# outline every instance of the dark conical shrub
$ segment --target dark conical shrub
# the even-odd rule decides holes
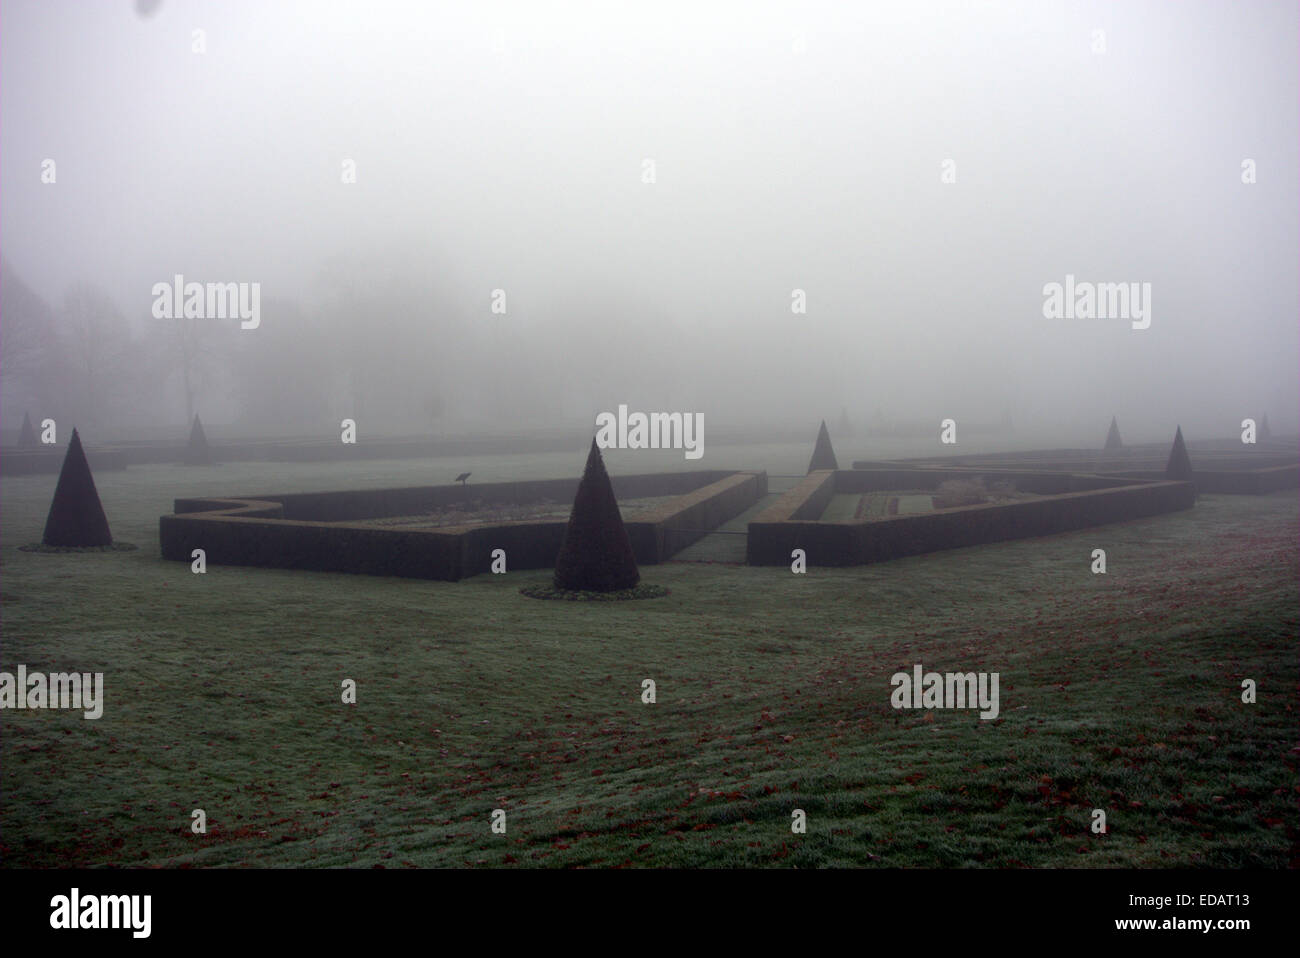
[[[103,547],[112,545],[112,537],[78,433],[74,428],[57,483],[44,531],[43,545],[59,547]]]
[[[29,415],[26,411],[17,444],[18,448],[25,449],[38,448],[40,444]]]
[[[200,420],[197,413],[194,418],[192,428],[185,455],[184,462],[189,465],[212,465],[213,461],[210,448]]]
[[[558,590],[610,592],[636,587],[640,577],[634,553],[606,470],[594,437],[585,469],[578,487],[563,543],[556,561],[554,584]]]
[[[1191,462],[1179,426],[1177,430],[1165,472],[1166,478],[1180,480],[1192,480],[1194,475]]]
[[[808,467],[808,473],[820,470],[838,470],[838,465],[824,420],[823,419],[817,438],[815,448]]]
[[[1116,419],[1113,415],[1105,443],[1104,450],[1111,450],[1123,448],[1123,443],[1118,428]]]

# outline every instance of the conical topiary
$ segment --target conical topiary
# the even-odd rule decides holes
[[[1191,462],[1179,426],[1177,430],[1165,472],[1166,478],[1180,480],[1192,480],[1194,475]]]
[[[808,469],[809,473],[820,470],[838,470],[838,465],[824,420],[822,420],[815,447]]]
[[[558,590],[612,592],[636,587],[640,577],[634,553],[606,470],[594,437],[585,469],[578,487],[563,543],[556,561],[554,584]]]
[[[102,547],[112,545],[112,537],[78,433],[74,428],[57,483],[44,531],[43,545],[57,547]]]
[[[20,449],[27,449],[38,448],[40,444],[29,415],[26,411],[17,444]]]
[[[1123,447],[1122,440],[1118,428],[1116,418],[1113,416],[1105,442],[1104,449],[1109,450],[1119,449]]]
[[[194,418],[192,428],[185,455],[184,462],[189,465],[212,465],[213,461],[210,449],[200,420],[197,413]]]

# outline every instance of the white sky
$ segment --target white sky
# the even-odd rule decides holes
[[[488,376],[500,351],[536,354],[546,375],[579,379],[603,362],[593,402],[671,403],[725,418],[837,415],[841,405],[922,420],[955,409],[991,419],[1010,406],[1021,419],[1107,421],[1231,423],[1266,410],[1276,423],[1295,422],[1298,397],[1297,6],[1282,2],[765,3],[410,3],[262,0],[163,1],[153,17],[139,17],[131,0],[6,0],[0,8],[0,252],[54,306],[73,281],[97,282],[146,330],[153,284],[178,272],[195,281],[261,281],[264,298],[319,304],[326,264],[343,262],[373,286],[409,286],[428,308],[429,349],[456,353],[445,375]],[[1041,287],[1070,273],[1083,280],[1153,284],[1152,328],[1136,332],[1123,320],[1046,321]],[[509,317],[487,314],[491,289],[507,289]],[[790,314],[794,287],[808,291],[808,315]],[[42,159],[57,161],[57,185],[40,184]],[[1258,162],[1258,183],[1241,184],[1242,159]],[[339,182],[343,158],[356,160],[357,184]],[[642,159],[655,160],[657,183],[641,183]],[[944,159],[956,161],[957,183],[939,182]],[[206,31],[206,53],[191,53],[193,29]],[[1091,52],[1093,29],[1105,30],[1106,54]],[[382,338],[385,316],[361,319]]]

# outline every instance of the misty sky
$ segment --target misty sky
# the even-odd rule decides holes
[[[435,379],[453,396],[448,415],[470,426],[531,419],[539,406],[514,391],[524,380],[559,397],[546,415],[577,419],[624,402],[640,408],[703,412],[710,424],[858,417],[996,419],[1103,434],[1111,414],[1154,439],[1177,421],[1201,434],[1229,435],[1244,416],[1263,414],[1294,431],[1298,398],[1297,5],[1279,2],[767,3],[426,3],[260,0],[164,1],[147,17],[129,0],[6,0],[0,6],[0,251],[15,272],[57,310],[72,283],[102,286],[142,336],[160,335],[150,288],[180,272],[189,280],[262,283],[262,328],[222,332],[252,345],[285,329],[313,355],[312,339],[355,336],[393,351],[395,382]],[[1136,331],[1124,319],[1044,319],[1042,287],[1069,274],[1082,281],[1151,283],[1151,328]],[[494,288],[507,291],[507,315],[488,311]],[[791,314],[792,289],[807,291],[807,315]],[[57,184],[41,183],[41,162],[57,161]],[[1257,162],[1257,183],[1241,183],[1245,158]],[[356,184],[341,183],[343,160],[356,161]],[[957,182],[941,183],[941,163],[952,158]],[[203,29],[206,53],[192,53],[194,29]],[[643,159],[654,160],[656,182],[643,183]],[[1104,30],[1106,53],[1093,53],[1095,29]]]

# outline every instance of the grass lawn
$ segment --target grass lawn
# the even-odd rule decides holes
[[[105,672],[104,717],[92,722],[71,711],[0,712],[0,853],[6,866],[936,866],[1284,867],[1297,862],[1297,651],[1300,512],[1294,491],[1262,497],[1202,496],[1194,510],[1066,535],[939,553],[868,567],[808,570],[684,562],[642,568],[643,580],[672,589],[665,599],[603,603],[535,602],[517,590],[550,577],[538,570],[451,583],[214,566],[204,576],[158,558],[157,521],[174,496],[384,484],[314,466],[273,476],[149,466],[97,477],[115,535],[141,546],[137,552],[70,555],[25,554],[16,547],[38,539],[55,477],[6,478],[0,488],[0,669]],[[1001,716],[982,722],[975,711],[893,710],[889,677],[919,662],[929,671],[999,671]],[[1106,549],[1108,575],[1090,573],[1092,549]],[[190,833],[192,809],[206,810],[208,834]],[[340,682],[357,681],[357,705],[340,703]],[[807,834],[791,834],[791,810],[807,811]],[[1257,704],[1241,703],[1242,679],[1258,683]],[[641,681],[657,683],[657,703],[641,704]],[[1091,833],[1091,811],[1105,810],[1108,832]],[[506,835],[489,828],[495,808],[507,811]]]

